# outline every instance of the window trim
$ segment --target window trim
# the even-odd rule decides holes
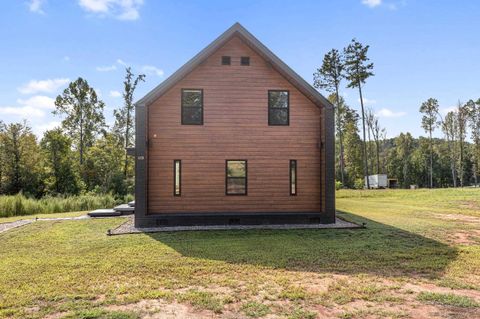
[[[222,56],[221,59],[221,65],[231,65],[231,56]],[[228,58],[228,63],[223,63],[226,62],[226,61]]]
[[[289,188],[290,196],[297,196],[298,178],[297,172],[298,164],[297,160],[290,160],[289,165]],[[294,168],[294,175],[295,179],[293,179],[292,172],[292,168]],[[294,190],[292,193],[292,182],[294,182]],[[292,167],[292,165],[294,162],[296,166]]]
[[[290,122],[290,94],[289,90],[281,90],[278,89],[274,90],[268,90],[267,95],[267,101],[268,115],[267,113],[268,119],[268,125],[271,126],[289,126]],[[272,123],[271,121],[270,114],[270,110],[273,109],[273,110],[278,109],[283,109],[285,108],[271,107],[270,104],[270,93],[273,92],[287,92],[287,122],[284,124],[280,124]]]
[[[177,197],[181,196],[182,190],[182,165],[181,160],[177,159],[176,159],[172,162],[174,163],[173,168],[173,194],[176,198]],[[177,195],[176,188],[176,163],[179,163],[179,192]]]
[[[248,56],[241,56],[240,63],[241,66],[250,66],[250,57]],[[244,62],[244,58],[246,62],[245,64]]]
[[[225,162],[225,195],[228,196],[247,196],[248,194],[248,160],[242,159],[226,159]],[[229,180],[228,173],[228,162],[230,162],[231,161],[241,161],[245,162],[245,192],[243,193],[237,193],[231,194],[233,193],[228,193],[228,178]]]
[[[204,93],[203,89],[195,88],[182,88],[181,91],[181,125],[204,125]],[[201,122],[197,124],[198,123],[184,123],[184,108],[186,107],[195,108],[191,106],[184,106],[184,91],[190,91],[200,91],[201,93]]]

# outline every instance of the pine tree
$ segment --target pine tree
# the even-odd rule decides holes
[[[368,164],[366,144],[366,137],[365,116],[364,103],[362,93],[362,84],[364,84],[368,78],[374,75],[372,71],[373,69],[373,63],[368,63],[369,59],[367,55],[369,47],[368,45],[365,46],[355,39],[352,39],[351,43],[344,49],[346,78],[349,81],[348,88],[358,88],[361,106],[362,125],[363,133],[363,150],[364,174],[366,178],[367,188],[369,188],[368,169]]]
[[[422,127],[429,135],[430,157],[430,188],[433,188],[433,146],[432,133],[439,125],[438,119],[439,111],[439,105],[437,100],[433,98],[429,98],[427,101],[423,102],[419,110],[423,114],[422,121]]]
[[[335,96],[335,103],[336,111],[337,133],[339,140],[339,157],[341,181],[344,186],[345,183],[344,173],[345,175],[344,160],[343,131],[339,129],[339,119],[342,115],[342,111],[340,103],[339,88],[341,81],[344,77],[344,66],[343,57],[337,49],[333,49],[324,56],[322,65],[314,74],[314,87],[324,89],[329,92],[334,92]]]

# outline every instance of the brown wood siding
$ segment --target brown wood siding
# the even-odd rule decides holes
[[[321,184],[320,168],[325,166],[320,161],[319,137],[321,112],[315,105],[238,38],[234,37],[192,72],[148,107],[148,214],[190,212],[320,212],[324,196],[320,196]],[[248,159],[248,196],[225,196],[225,159]],[[181,125],[181,88],[198,88],[204,91],[204,125]],[[290,91],[290,126],[268,126],[268,107],[267,92],[274,89]],[[173,159],[182,160],[182,196],[173,196]],[[296,160],[298,177],[297,196],[289,196],[289,162],[292,158]],[[240,66],[240,56],[250,56],[250,66]],[[221,56],[231,56],[231,65],[221,65]]]

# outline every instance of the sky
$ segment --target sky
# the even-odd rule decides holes
[[[480,98],[480,0],[367,0],[317,1],[249,0],[236,1],[92,0],[1,0],[0,5],[0,120],[6,123],[26,120],[38,136],[60,124],[61,117],[53,115],[54,99],[73,80],[83,76],[106,103],[105,113],[107,124],[113,124],[112,110],[122,105],[121,95],[126,66],[131,66],[134,73],[146,73],[146,81],[138,86],[134,99],[139,99],[164,80],[234,23],[239,22],[309,83],[313,82],[313,72],[321,65],[324,54],[333,48],[342,49],[354,38],[370,46],[369,56],[374,65],[375,76],[367,80],[364,89],[365,104],[376,113],[390,138],[402,132],[411,132],[414,136],[425,135],[420,125],[421,115],[418,111],[421,103],[431,97],[438,99],[443,114],[453,109],[458,102]],[[341,92],[349,106],[359,110],[358,90],[346,89],[343,81]],[[442,136],[438,129],[434,135]]]

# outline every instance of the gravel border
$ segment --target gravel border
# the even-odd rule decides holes
[[[270,230],[308,229],[353,229],[366,228],[362,225],[359,225],[355,223],[347,221],[337,217],[335,224],[289,224],[267,225],[226,225],[204,226],[183,226],[161,227],[135,228],[133,218],[131,217],[125,222],[114,229],[107,231],[107,235],[139,234],[142,233],[168,232],[187,231],[197,231],[220,230],[247,230],[251,229]]]
[[[0,223],[0,233],[5,232],[12,229],[26,225],[31,223],[34,222],[34,219],[27,219],[25,220],[19,220],[12,222]]]

